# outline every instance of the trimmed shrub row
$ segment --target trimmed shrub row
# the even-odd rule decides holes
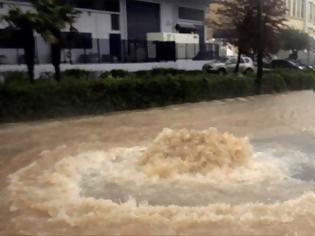
[[[228,76],[222,77],[206,74],[200,71],[188,72],[173,70],[160,69],[147,72],[137,72],[133,73],[118,71],[103,74],[100,79],[88,79],[88,74],[84,71],[68,71],[63,74],[64,79],[59,83],[49,80],[38,80],[32,85],[26,80],[16,78],[8,80],[0,85],[0,122],[28,120],[90,114],[97,114],[112,111],[147,108],[172,104],[210,100],[255,95],[255,81],[253,77],[246,77]],[[266,74],[263,80],[262,93],[271,93],[289,90],[307,89],[314,88],[315,82],[315,74],[310,73],[287,71],[281,71]]]

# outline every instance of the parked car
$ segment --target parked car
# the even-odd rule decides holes
[[[305,64],[297,60],[292,61],[300,66],[301,66],[305,69],[303,70],[312,71],[314,72],[315,70],[314,66],[308,65]]]
[[[283,60],[273,60],[271,64],[272,69],[291,69],[300,70],[305,71],[303,70],[308,70],[308,68],[307,66],[302,64],[299,62],[291,60],[281,59]]]
[[[236,66],[237,61],[237,57],[225,57],[227,58],[223,58],[211,61],[203,66],[203,70],[209,73],[215,73],[220,75],[224,75],[233,72]],[[253,62],[251,58],[247,57],[241,57],[239,71],[244,74],[252,73],[256,70]]]
[[[264,56],[262,60],[263,60],[263,67],[266,68],[271,68],[272,58],[268,56]],[[253,55],[253,57],[251,57],[253,61],[255,67],[257,67],[258,62],[257,61],[257,56]]]

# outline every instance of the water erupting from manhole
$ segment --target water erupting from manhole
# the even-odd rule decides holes
[[[162,133],[160,133],[154,141],[148,148],[142,157],[140,157],[140,162],[143,166],[146,173],[157,175],[161,177],[166,177],[174,173],[180,174],[187,173],[194,174],[198,173],[202,174],[206,174],[216,168],[234,168],[246,164],[252,157],[252,149],[247,138],[238,138],[228,133],[220,133],[215,127],[207,130],[202,131],[182,129],[183,130],[178,130],[164,129]]]
[[[22,233],[34,235],[47,233],[57,235],[81,234],[86,235],[166,235],[173,234],[214,235],[289,235],[285,232],[297,232],[299,236],[314,231],[309,221],[315,221],[315,196],[313,192],[315,185],[314,181],[297,178],[299,170],[294,169],[310,163],[309,157],[300,152],[284,150],[266,150],[254,153],[247,138],[239,138],[227,133],[220,133],[215,128],[202,131],[192,130],[174,130],[166,129],[147,147],[139,147],[83,152],[75,155],[65,147],[43,153],[41,159],[11,175],[9,188],[12,202],[12,210],[17,212],[14,221]]]

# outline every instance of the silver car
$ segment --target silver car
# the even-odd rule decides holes
[[[228,57],[224,58],[211,61],[203,66],[203,70],[209,73],[215,73],[221,75],[225,75],[229,73],[233,73],[236,66],[237,61],[237,57]],[[254,73],[256,69],[255,68],[254,64],[251,58],[247,57],[241,57],[241,59],[239,67],[239,72],[243,73],[244,75],[247,74]]]

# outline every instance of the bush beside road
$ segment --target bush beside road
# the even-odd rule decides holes
[[[205,101],[211,100],[255,95],[255,78],[251,76],[221,76],[203,73],[202,71],[185,71],[170,69],[156,69],[151,71],[140,71],[131,73],[117,70],[110,72],[105,72],[96,79],[91,79],[88,71],[74,70],[63,72],[62,81],[58,83],[49,79],[39,79],[32,84],[27,81],[25,73],[19,72],[11,72],[4,75],[5,80],[0,85],[0,122],[9,122],[74,116],[79,115],[100,114],[113,111],[139,109],[183,103]],[[312,72],[288,71],[276,71],[265,73],[262,86],[262,93],[274,93],[295,90],[313,89],[315,85],[315,74]]]

